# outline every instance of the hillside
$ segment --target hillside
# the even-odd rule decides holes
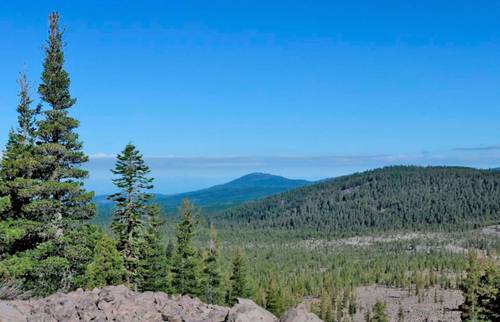
[[[204,213],[209,213],[214,211],[218,211],[250,201],[261,199],[279,193],[310,184],[310,181],[302,180],[290,179],[280,176],[262,173],[251,173],[224,184],[222,184],[200,190],[172,195],[155,194],[155,200],[161,207],[166,214],[175,214],[183,198],[187,198],[198,207],[202,209]],[[95,196],[94,200],[98,207],[99,213],[97,217],[94,221],[99,222],[105,221],[114,203],[107,200],[105,195]]]
[[[213,218],[219,227],[230,228],[242,228],[256,230],[291,230],[306,234],[334,235],[372,231],[383,231],[407,229],[450,229],[460,227],[471,227],[500,220],[500,172],[454,167],[416,167],[396,166],[359,173],[324,181],[230,209]]]

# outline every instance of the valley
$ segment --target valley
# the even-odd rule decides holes
[[[313,297],[317,315],[328,321],[329,311],[338,321],[352,315],[354,321],[362,321],[365,313],[378,299],[388,303],[388,312],[394,319],[400,303],[404,304],[406,315],[417,321],[428,319],[459,320],[458,306],[463,302],[459,289],[464,280],[467,267],[467,254],[472,251],[487,255],[500,253],[500,237],[496,224],[500,219],[500,173],[496,171],[449,167],[388,167],[322,181],[275,194],[256,200],[249,200],[229,208],[217,207],[217,211],[208,211],[201,206],[198,215],[199,226],[195,239],[200,248],[209,240],[209,226],[217,226],[223,262],[229,262],[237,249],[243,249],[252,266],[248,271],[253,287],[253,298],[257,304],[265,307],[271,283],[279,291],[280,307],[278,315],[308,297]],[[165,243],[174,236],[178,220],[174,213],[164,214],[166,222],[163,228]],[[359,310],[353,315],[347,311],[351,297],[355,298]],[[439,295],[434,295],[433,291],[447,295],[445,303],[439,301]],[[230,266],[221,270],[226,279],[231,275]]]

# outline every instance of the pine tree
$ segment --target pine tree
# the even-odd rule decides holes
[[[160,229],[164,222],[160,216],[160,207],[156,206],[150,206],[149,215],[146,224],[146,231],[145,231],[139,266],[140,267],[139,274],[141,277],[142,285],[138,288],[142,291],[161,291],[166,292],[169,290],[168,271],[166,252],[161,240]]]
[[[389,322],[389,319],[386,312],[386,305],[385,301],[377,300],[372,309],[372,316],[370,321],[373,322]]]
[[[273,313],[274,315],[279,316],[283,313],[284,309],[284,305],[283,300],[280,289],[279,288],[274,278],[271,278],[267,292],[266,299],[266,303],[265,308],[269,311]]]
[[[93,216],[95,212],[95,206],[92,202],[93,193],[83,190],[83,179],[87,177],[88,172],[79,166],[89,159],[82,151],[82,145],[75,130],[79,125],[79,121],[69,116],[69,110],[75,103],[77,99],[72,98],[69,91],[70,81],[68,73],[64,70],[64,59],[62,33],[59,27],[59,15],[52,12],[49,16],[49,36],[45,50],[45,57],[41,79],[38,91],[43,102],[49,105],[49,109],[43,111],[44,118],[37,122],[37,136],[36,155],[39,166],[37,176],[41,181],[36,197],[25,210],[32,216],[49,223],[55,229],[57,237],[62,234],[66,221],[87,219]]]
[[[405,320],[403,308],[400,302],[397,316],[397,321],[400,322],[404,322]]]
[[[462,313],[462,321],[479,321],[480,317],[482,314],[482,309],[479,302],[478,295],[480,287],[480,281],[482,273],[481,263],[478,257],[476,252],[470,251],[468,257],[468,266],[465,279],[462,285],[462,289],[464,296],[464,302],[460,305],[460,309]]]
[[[354,316],[357,312],[357,299],[355,291],[351,289],[350,292],[348,308],[348,311],[349,315]]]
[[[4,210],[0,212],[0,218],[26,218],[26,207],[30,202],[31,197],[34,193],[36,171],[38,164],[33,154],[34,150],[35,130],[35,120],[38,110],[30,108],[32,101],[29,95],[29,85],[26,72],[22,71],[18,80],[19,88],[19,103],[17,107],[18,119],[17,129],[10,131],[7,145],[0,164],[0,179],[3,183],[3,187],[0,190],[0,196],[4,201]]]
[[[102,238],[97,242],[93,259],[91,263],[89,263],[86,269],[85,279],[87,288],[102,287],[108,285],[117,285],[123,282],[125,274],[125,269],[121,255],[117,250],[115,241],[111,238],[103,234]]]
[[[469,261],[466,273],[466,277],[461,286],[464,296],[464,301],[459,308],[462,314],[461,316],[463,321],[500,321],[500,269],[497,262],[489,258],[479,256],[474,250],[469,253]]]
[[[500,267],[497,261],[490,259],[487,266],[485,270],[485,274],[482,280],[482,291],[479,297],[480,302],[484,304],[485,314],[486,318],[492,321],[500,321]]]
[[[323,291],[320,297],[319,310],[318,314],[321,319],[326,322],[331,322],[332,320],[332,299],[330,294],[329,294],[325,291]]]
[[[169,262],[171,263],[175,252],[175,246],[174,242],[170,239],[167,244],[165,252],[166,254],[166,256]]]
[[[18,141],[21,144],[28,144],[34,142],[36,130],[35,125],[36,121],[36,117],[39,112],[39,108],[31,108],[32,100],[29,94],[29,84],[26,69],[24,69],[20,74],[18,81],[19,87],[20,89],[18,95],[20,100],[17,108],[18,116],[18,126],[17,135],[19,136]]]
[[[204,278],[204,301],[210,303],[217,304],[221,303],[222,299],[221,288],[221,275],[219,265],[219,245],[217,237],[217,232],[214,226],[212,224],[210,231],[210,237],[208,253],[204,259],[203,280]]]
[[[88,173],[79,167],[88,159],[81,151],[81,144],[75,131],[78,121],[68,116],[68,109],[74,102],[66,105],[64,97],[69,97],[69,78],[63,67],[64,57],[62,50],[62,34],[58,29],[58,14],[50,14],[49,19],[49,39],[45,50],[46,54],[41,84],[39,90],[43,102],[51,108],[43,112],[43,118],[38,117],[43,105],[32,108],[26,73],[21,73],[19,84],[18,127],[10,132],[8,143],[0,165],[0,235],[11,236],[7,239],[1,238],[0,247],[6,256],[0,256],[3,273],[21,282],[24,289],[28,290],[37,296],[46,295],[56,291],[67,291],[81,286],[86,265],[90,262],[97,242],[96,233],[90,226],[83,224],[82,220],[91,217],[95,211],[95,207],[91,201],[92,194],[84,191],[82,181]]]
[[[367,310],[364,315],[364,321],[366,322],[370,322],[372,321],[370,312],[371,311]]]
[[[229,304],[234,304],[238,298],[247,298],[251,296],[251,293],[248,285],[246,265],[246,260],[243,251],[240,249],[238,249],[234,258],[232,266],[232,273],[230,278],[231,284],[231,288],[229,294]]]
[[[200,279],[200,264],[197,251],[192,243],[195,225],[193,217],[194,208],[186,198],[182,202],[180,210],[180,222],[177,226],[176,237],[176,248],[173,260],[172,271],[172,284],[174,291],[180,294],[189,294],[195,296],[202,294]]]
[[[142,250],[144,246],[143,240],[145,231],[144,221],[151,213],[151,207],[147,203],[153,196],[144,192],[144,190],[152,189],[152,183],[153,179],[147,177],[150,171],[148,167],[145,163],[142,156],[135,146],[129,143],[125,148],[117,157],[115,167],[112,171],[115,177],[112,182],[121,190],[107,198],[115,202],[112,225],[111,227],[117,239],[117,249],[122,255],[127,273],[126,280],[129,285],[136,288],[141,284],[141,277],[138,272]]]

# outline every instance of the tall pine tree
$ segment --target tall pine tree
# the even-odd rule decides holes
[[[481,286],[481,280],[483,269],[483,263],[475,251],[470,251],[468,255],[468,261],[467,274],[461,286],[464,296],[464,302],[459,306],[462,313],[462,321],[480,321],[483,317],[484,309],[479,301],[479,294]]]
[[[83,179],[87,177],[87,171],[81,168],[81,164],[87,161],[88,157],[82,152],[82,145],[75,131],[79,125],[79,121],[69,116],[69,109],[77,102],[69,93],[70,78],[64,67],[64,60],[62,32],[59,27],[59,15],[52,12],[49,16],[49,35],[45,50],[45,57],[41,79],[38,91],[43,102],[49,107],[43,111],[44,118],[38,121],[36,156],[40,166],[37,175],[42,181],[37,190],[36,199],[25,209],[30,215],[51,225],[59,236],[63,233],[65,223],[75,220],[87,219],[93,216],[95,212],[95,206],[92,202],[93,193],[83,190]]]
[[[275,278],[271,278],[266,295],[266,306],[265,304],[266,309],[273,313],[274,315],[279,316],[283,313],[284,309],[284,305],[282,295]]]
[[[108,199],[115,201],[115,206],[113,216],[112,228],[117,240],[117,247],[123,258],[127,273],[126,280],[129,285],[137,289],[142,283],[141,275],[139,271],[141,258],[144,245],[145,221],[151,213],[151,206],[147,203],[153,196],[144,191],[154,188],[152,184],[153,179],[148,177],[150,170],[145,163],[141,154],[133,144],[129,143],[125,148],[117,157],[116,165],[112,172],[115,176],[113,183],[119,188],[119,192],[109,196]]]
[[[10,131],[7,146],[2,156],[2,160],[0,164],[0,179],[3,183],[3,187],[0,188],[0,195],[4,202],[5,208],[0,210],[0,218],[10,218],[14,219],[27,218],[25,208],[30,202],[31,198],[35,191],[35,183],[36,171],[38,164],[33,154],[34,150],[35,130],[35,118],[38,112],[37,108],[31,108],[32,101],[29,95],[29,85],[26,72],[22,71],[18,80],[19,88],[19,103],[17,107],[18,119],[17,129]]]
[[[238,249],[234,258],[232,266],[232,274],[230,278],[231,284],[231,288],[229,292],[228,304],[234,304],[238,298],[247,298],[251,296],[251,292],[249,287],[247,278],[246,259],[244,254],[242,250]]]
[[[18,111],[18,127],[10,133],[8,143],[0,167],[0,234],[11,238],[0,238],[0,266],[9,278],[17,279],[23,288],[38,296],[46,295],[56,291],[68,291],[80,286],[86,265],[90,262],[96,243],[97,232],[89,225],[84,225],[81,219],[88,218],[95,212],[95,207],[91,201],[92,194],[84,191],[82,181],[88,173],[79,167],[87,158],[81,151],[81,145],[75,132],[79,122],[68,115],[68,109],[75,103],[69,94],[69,78],[63,67],[62,36],[58,24],[58,14],[49,15],[49,37],[45,51],[46,55],[39,93],[46,108],[42,115],[38,115],[43,106],[31,107],[28,82],[25,73],[21,74]]]
[[[164,222],[160,216],[160,208],[154,204],[149,207],[149,212],[146,224],[139,266],[140,266],[139,273],[141,280],[140,291],[158,291],[169,292],[168,270],[169,270],[166,251],[161,239],[160,229]]]
[[[222,299],[221,288],[221,276],[219,264],[219,245],[217,237],[217,232],[214,226],[211,226],[210,233],[209,248],[207,253],[204,259],[203,278],[204,290],[203,296],[203,300],[209,303],[217,304],[221,303]]]
[[[180,210],[180,222],[177,227],[176,236],[176,249],[174,255],[172,269],[172,282],[173,290],[180,294],[189,294],[195,296],[201,295],[200,268],[200,263],[198,257],[197,251],[193,245],[192,241],[195,227],[193,216],[194,208],[186,198],[182,202]]]

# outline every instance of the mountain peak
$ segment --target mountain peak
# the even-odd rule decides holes
[[[253,172],[226,183],[213,186],[205,189],[172,195],[156,195],[155,201],[162,205],[164,209],[170,209],[171,212],[175,212],[182,199],[187,198],[196,205],[204,208],[208,212],[223,209],[246,202],[261,199],[279,193],[310,184],[310,182],[305,180],[288,179],[284,177],[266,173],[257,172]],[[95,200],[99,205],[110,204],[104,197],[96,197]]]
[[[254,172],[250,173],[241,177],[241,178],[250,177],[279,177],[281,176],[273,175],[268,173],[258,172]]]
[[[241,176],[241,177],[234,180],[232,181],[245,180],[253,180],[272,179],[279,179],[292,180],[290,179],[284,178],[284,177],[267,173],[258,172],[254,172]]]
[[[310,182],[303,180],[299,180],[289,179],[282,176],[259,172],[253,172],[236,179],[220,186],[260,186],[269,188],[270,187],[295,187],[304,185]]]

